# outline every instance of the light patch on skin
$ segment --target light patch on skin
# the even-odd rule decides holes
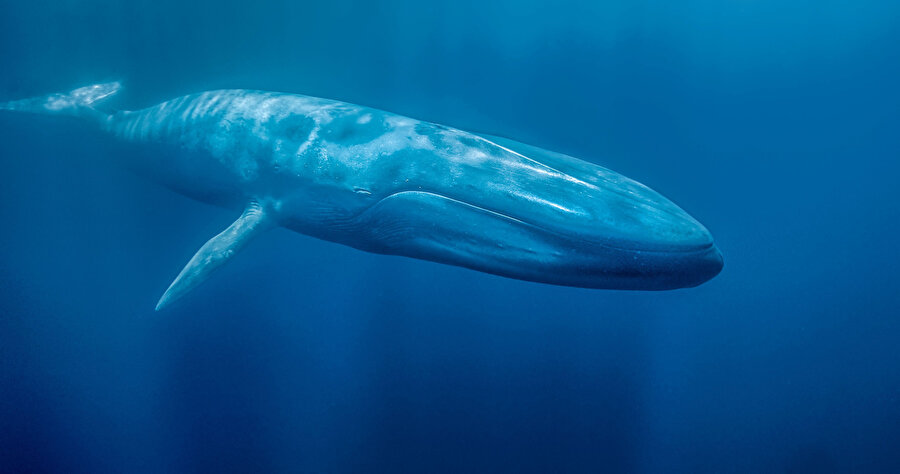
[[[367,113],[357,118],[357,123],[361,125],[366,124],[370,122],[372,118],[371,114]]]
[[[474,163],[480,163],[488,159],[489,155],[482,150],[473,148],[467,150],[463,157],[467,161]]]
[[[60,94],[59,96],[51,96],[48,100],[46,104],[46,109],[50,111],[57,111],[73,106],[74,102],[69,98]]]
[[[541,205],[545,205],[574,216],[589,216],[583,209],[573,209],[552,201],[542,198],[530,193],[523,192],[519,190],[511,188],[503,188],[505,192],[512,196]]]
[[[581,212],[547,200],[539,198],[533,195],[528,195],[528,199],[533,202],[541,204],[545,204],[562,211],[571,214],[584,215],[584,212]]]
[[[418,134],[414,129],[412,120],[394,121],[392,117],[388,117],[384,121],[389,124],[394,123],[401,123],[402,125],[396,126],[369,142],[347,146],[331,142],[325,143],[323,148],[352,168],[357,169],[363,169],[371,159],[381,156],[389,156],[402,150],[434,150],[434,145],[428,137]],[[363,159],[353,159],[358,157]]]
[[[298,157],[304,154],[308,149],[318,138],[318,133],[322,127],[317,123],[316,124],[308,136],[308,138],[301,144],[296,153]]]
[[[447,160],[454,162],[460,162],[472,166],[479,166],[494,157],[489,152],[484,149],[468,145],[462,142],[465,139],[470,139],[474,137],[456,130],[446,129],[439,129],[436,134],[444,145],[440,151]]]
[[[414,134],[412,138],[413,148],[416,149],[433,150],[434,146],[432,142],[428,136],[418,134]]]
[[[68,94],[78,102],[88,105],[117,93],[121,88],[121,84],[117,82],[98,84],[77,89]]]
[[[264,101],[254,108],[251,117],[253,124],[251,131],[259,140],[267,141],[271,138],[268,133],[269,128],[265,126],[265,123],[268,119],[273,118],[278,119],[270,112],[275,104],[276,100],[271,98]]]
[[[401,128],[410,127],[414,126],[419,122],[412,119],[405,117],[394,115],[390,115],[385,118],[385,122],[388,127]]]
[[[519,153],[515,151],[495,143],[483,137],[476,135],[472,135],[473,138],[477,139],[499,148],[533,163],[540,167],[553,172],[553,174],[569,181],[575,183],[594,189],[599,189],[598,187],[592,184],[576,178],[566,173],[564,173],[549,166]]]

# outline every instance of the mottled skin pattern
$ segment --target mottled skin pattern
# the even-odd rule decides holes
[[[717,274],[722,260],[707,230],[672,202],[639,183],[594,164],[505,139],[478,135],[357,105],[299,95],[241,90],[222,90],[186,96],[138,111],[125,111],[94,117],[95,112],[81,113],[97,119],[103,128],[122,140],[149,150],[139,167],[164,184],[200,200],[241,210],[251,203],[261,209],[268,221],[303,233],[374,252],[404,255],[458,265],[516,278],[558,284],[596,288],[663,289],[697,285]]]

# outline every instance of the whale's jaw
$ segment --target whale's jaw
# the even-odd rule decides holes
[[[346,243],[373,252],[401,255],[455,265],[512,278],[559,285],[604,289],[662,290],[697,286],[721,272],[723,264],[721,253],[711,241],[691,247],[659,249],[659,242],[617,242],[603,243],[561,233],[556,230],[471,203],[434,193],[414,191],[405,191],[388,196],[357,217],[353,225],[355,240]],[[696,232],[708,233],[701,225]]]

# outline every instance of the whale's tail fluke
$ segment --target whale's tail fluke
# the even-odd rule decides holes
[[[96,106],[99,102],[117,93],[121,88],[121,84],[117,82],[109,82],[78,88],[66,93],[59,93],[0,103],[0,110],[6,110],[55,115],[62,115],[80,117],[96,118],[107,117],[106,113],[98,110]]]

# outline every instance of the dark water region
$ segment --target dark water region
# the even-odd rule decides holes
[[[279,90],[344,100],[466,129],[498,134],[594,161],[643,182],[672,199],[710,228],[726,259],[723,273],[698,288],[663,293],[584,290],[521,282],[427,262],[369,254],[282,230],[270,231],[177,306],[156,314],[154,303],[195,250],[236,218],[233,213],[190,200],[118,168],[121,148],[77,121],[0,114],[0,472],[900,472],[900,282],[898,160],[900,149],[900,4],[886,1],[650,1],[263,2],[78,1],[0,3],[0,100],[28,97],[108,80],[124,82],[116,107],[138,108],[187,93],[220,88]]]

